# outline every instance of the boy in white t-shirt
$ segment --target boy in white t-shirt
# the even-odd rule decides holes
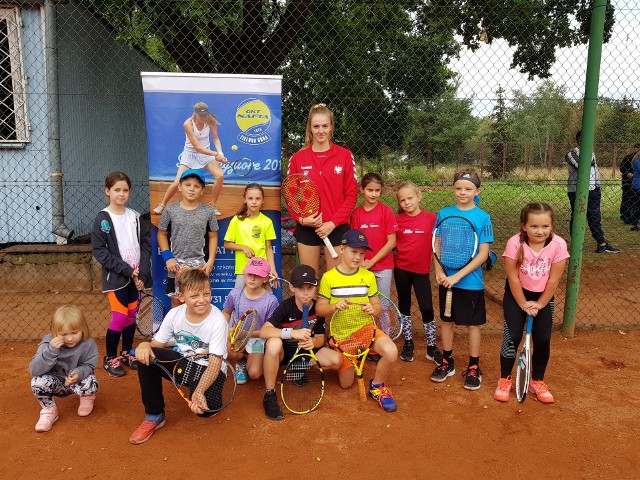
[[[151,359],[172,360],[191,353],[210,353],[226,360],[227,350],[228,325],[220,310],[211,304],[211,293],[208,275],[203,270],[193,269],[184,272],[178,279],[180,301],[184,304],[170,310],[151,342],[142,342],[136,349],[136,358],[139,362],[138,375],[146,416],[143,422],[133,433],[130,438],[130,443],[135,444],[144,443],[154,432],[165,424],[164,401],[162,389],[162,377],[167,378],[160,367],[151,363]],[[199,416],[210,416],[204,414],[198,399],[195,395],[190,405],[191,410]],[[165,348],[170,339],[176,339],[176,351]]]

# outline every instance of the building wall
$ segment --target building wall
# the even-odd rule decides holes
[[[76,2],[58,5],[59,79],[61,124],[61,145],[65,185],[65,213],[67,226],[75,230],[77,236],[89,232],[93,216],[106,205],[102,192],[104,177],[111,171],[120,170],[128,174],[134,183],[129,206],[141,212],[149,211],[148,172],[143,98],[140,71],[160,71],[158,66],[141,53],[114,39],[113,32]]]
[[[27,88],[28,115],[31,126],[31,142],[19,148],[0,148],[0,161],[2,165],[0,169],[0,243],[15,242],[50,242],[55,240],[51,232],[51,194],[49,186],[48,138],[46,96],[46,81],[44,65],[44,43],[40,7],[21,8],[24,72],[28,79]]]

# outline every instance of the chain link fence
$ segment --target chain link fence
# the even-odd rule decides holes
[[[47,0],[0,6],[0,230],[0,339],[36,339],[47,330],[53,309],[64,302],[78,303],[92,319],[94,335],[105,331],[109,315],[108,303],[100,291],[99,268],[92,262],[88,236],[92,219],[105,204],[102,183],[106,174],[117,169],[127,172],[134,182],[130,206],[141,212],[149,212],[145,126],[140,71],[257,74],[283,75],[283,163],[302,146],[308,106],[323,101],[336,112],[335,141],[353,150],[360,172],[379,171],[387,182],[383,200],[394,208],[397,182],[408,178],[424,188],[423,208],[433,211],[452,203],[451,180],[456,167],[471,165],[483,173],[482,207],[492,215],[496,237],[493,249],[500,256],[507,238],[517,232],[519,211],[527,201],[544,200],[555,208],[559,234],[570,242],[565,155],[581,125],[591,1],[526,2],[416,1],[393,2],[302,0],[169,1],[161,0]],[[622,250],[618,255],[595,254],[595,243],[586,235],[577,327],[629,328],[640,324],[635,292],[640,285],[640,235],[621,219],[622,192],[620,166],[634,144],[640,142],[640,81],[634,61],[640,42],[634,34],[640,4],[622,1],[607,4],[595,149],[603,179],[601,204],[604,230],[608,241]],[[500,302],[506,279],[502,262],[485,274],[490,328],[500,330],[502,323]],[[556,320],[562,322],[565,278],[557,293]],[[292,249],[283,249],[285,275],[296,261]]]

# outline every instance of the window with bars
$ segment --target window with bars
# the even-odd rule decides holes
[[[28,126],[28,121],[26,95],[26,77],[24,73],[21,34],[21,21],[18,7],[0,7],[0,146],[5,147],[19,146],[30,141],[30,130]]]

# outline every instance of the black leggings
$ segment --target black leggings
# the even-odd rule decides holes
[[[510,376],[515,362],[517,349],[523,337],[527,314],[520,308],[512,294],[507,280],[503,301],[504,323],[504,336],[500,354],[501,374],[502,379]],[[550,344],[553,320],[554,298],[534,317],[531,336],[533,345],[532,362],[532,380],[543,380],[550,354]],[[540,297],[542,292],[533,292],[523,289],[525,299],[535,301]]]
[[[396,267],[394,270],[394,278],[398,295],[398,307],[402,315],[407,316],[411,316],[411,288],[413,287],[421,314],[423,323],[428,323],[434,320],[434,314],[432,302],[431,283],[430,285],[429,274],[420,274],[404,270]]]

